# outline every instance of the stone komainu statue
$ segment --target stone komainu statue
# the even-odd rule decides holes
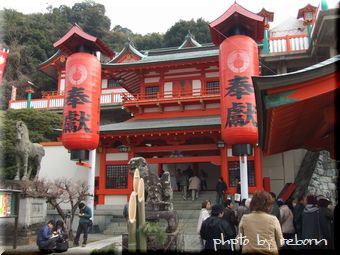
[[[22,121],[16,121],[16,144],[15,148],[16,154],[16,161],[17,173],[14,180],[30,180],[28,179],[38,178],[42,158],[45,154],[45,151],[42,145],[35,143],[30,142],[29,137],[29,133],[26,124]],[[31,175],[35,172],[35,175]]]
[[[149,170],[148,165],[145,159],[141,157],[131,158],[129,162],[130,174],[133,176],[136,168],[138,168],[140,172],[140,177],[144,179],[145,186],[146,208],[146,220],[153,221],[157,221],[161,219],[165,219],[168,223],[167,227],[165,231],[168,233],[173,233],[177,229],[178,225],[178,219],[177,212],[173,210],[173,202],[172,204],[173,192],[170,180],[170,175],[168,171],[165,171],[161,178],[160,178]]]
[[[146,204],[147,209],[161,211],[173,210],[172,198],[173,196],[173,191],[171,187],[170,179],[170,175],[168,171],[165,171],[161,178],[160,178],[149,170],[148,165],[145,159],[141,157],[131,158],[129,162],[130,174],[133,176],[135,169],[138,168],[140,172],[140,176],[144,179],[145,186]]]

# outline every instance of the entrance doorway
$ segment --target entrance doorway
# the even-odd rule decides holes
[[[192,174],[197,174],[197,176],[201,179],[202,175],[206,174],[206,178],[207,190],[215,190],[216,184],[220,175],[220,166],[215,165],[211,163],[200,162],[198,163],[176,163],[166,164],[166,163],[162,165],[162,169],[165,171],[169,171],[172,181],[171,179],[171,183],[173,190],[174,191],[178,191],[177,183],[179,175],[178,172],[181,172],[185,170],[190,170],[187,172],[192,172]],[[203,187],[204,189],[205,191],[205,187]]]

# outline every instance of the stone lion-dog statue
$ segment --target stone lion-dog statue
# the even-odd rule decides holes
[[[168,225],[165,231],[168,233],[172,233],[177,229],[178,223],[178,219],[177,212],[173,210],[173,205],[172,201],[173,197],[173,191],[171,187],[170,176],[169,172],[166,170],[160,178],[149,170],[148,165],[146,161],[143,157],[136,157],[129,160],[130,173],[133,177],[135,169],[139,169],[140,173],[140,177],[144,179],[145,186],[146,210],[146,220],[153,221],[157,221],[161,219],[165,219],[167,221]]]

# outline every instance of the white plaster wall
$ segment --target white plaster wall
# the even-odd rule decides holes
[[[76,165],[76,162],[70,160],[70,154],[67,149],[62,146],[44,146],[45,152],[45,156],[42,158],[41,167],[39,178],[44,178],[49,180],[53,180],[64,177],[77,181],[78,180],[87,182],[88,174],[90,169],[86,167]]]
[[[106,155],[106,159],[107,161],[122,160],[128,160],[128,153],[107,153]]]
[[[154,77],[150,78],[145,78],[144,81],[146,83],[150,83],[159,82],[160,78],[161,77]]]
[[[164,85],[164,94],[165,94],[164,96],[165,98],[172,97],[173,85],[173,83],[171,82],[165,82]]]
[[[302,149],[297,150],[292,150],[285,152],[263,157],[262,165],[263,167],[263,177],[270,177],[271,181],[271,191],[275,192],[278,195],[286,183],[293,183],[298,172],[303,159],[306,152],[306,150]]]
[[[144,111],[145,113],[158,112],[159,112],[159,108],[145,108]]]
[[[65,89],[65,79],[60,79],[60,91],[64,91]]]
[[[219,77],[219,72],[209,72],[204,75],[208,78],[213,77]]]
[[[128,199],[127,195],[105,195],[105,205],[117,205],[117,204],[121,205],[125,205],[127,203]]]
[[[206,104],[206,108],[209,109],[216,108],[220,108],[220,103],[216,103],[214,104]]]
[[[101,92],[101,94],[105,94],[116,93],[127,93],[127,91],[123,88],[114,88],[112,89],[103,89]]]
[[[200,95],[201,91],[201,80],[193,80],[192,83],[193,95]]]
[[[108,80],[107,79],[103,79],[102,82],[102,89],[106,89],[108,84]]]
[[[185,108],[185,110],[191,110],[202,109],[202,106],[200,105],[186,105]]]

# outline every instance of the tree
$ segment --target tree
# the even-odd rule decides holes
[[[29,136],[31,141],[36,143],[50,141],[57,141],[60,134],[54,130],[57,129],[61,129],[62,121],[62,116],[57,113],[32,109],[15,110],[11,109],[1,113],[0,118],[0,161],[1,177],[5,179],[13,179],[16,173],[15,158],[15,144],[16,140],[15,125],[17,120],[21,120],[26,123],[29,130]]]
[[[202,44],[211,42],[211,40],[209,28],[209,24],[201,18],[196,21],[196,23],[193,19],[189,21],[187,21],[181,20],[177,22],[165,33],[164,38],[164,43],[163,47],[177,47],[181,45],[189,31],[195,36],[195,40]]]
[[[96,2],[88,0],[81,3],[76,3],[72,8],[72,12],[70,12],[69,20],[68,20],[71,24],[76,23],[81,27],[88,33],[99,38],[103,39],[110,30],[111,21],[105,14],[106,10],[104,5],[95,3]]]
[[[1,94],[2,109],[7,109],[7,103],[10,98],[10,89],[12,85],[19,87],[16,98],[21,99],[26,95],[21,86],[29,80],[38,86],[37,91],[31,96],[34,98],[39,98],[42,91],[51,91],[57,89],[57,80],[51,78],[40,73],[37,67],[54,54],[57,50],[53,48],[53,43],[62,37],[75,22],[86,32],[99,38],[110,48],[114,51],[119,52],[124,48],[124,44],[130,39],[134,41],[138,50],[146,50],[165,47],[177,47],[181,45],[189,30],[194,35],[196,40],[201,44],[211,42],[208,22],[201,19],[186,21],[181,20],[175,23],[165,34],[155,33],[151,33],[146,35],[134,34],[130,29],[117,24],[111,31],[111,20],[106,15],[105,6],[90,0],[74,4],[71,8],[62,4],[58,7],[48,6],[48,13],[23,14],[12,9],[6,9],[0,10],[0,32],[2,40],[0,43],[0,48],[9,48],[10,50],[3,79],[3,83],[5,87],[2,96]]]
[[[88,185],[84,182],[75,182],[69,179],[64,178],[60,178],[52,182],[45,179],[40,179],[33,181],[20,182],[20,187],[23,191],[23,194],[31,197],[38,198],[45,198],[47,203],[51,205],[55,209],[56,209],[59,215],[66,224],[67,228],[69,232],[69,237],[71,241],[74,238],[73,233],[72,226],[74,219],[75,214],[79,204],[83,200],[85,200],[88,195]],[[65,205],[69,205],[68,209],[65,209]]]
[[[143,36],[139,34],[136,34],[132,37],[134,42],[135,42],[136,47],[140,50],[146,50],[151,49],[162,48],[163,44],[164,37],[162,34],[158,33],[149,33]]]

